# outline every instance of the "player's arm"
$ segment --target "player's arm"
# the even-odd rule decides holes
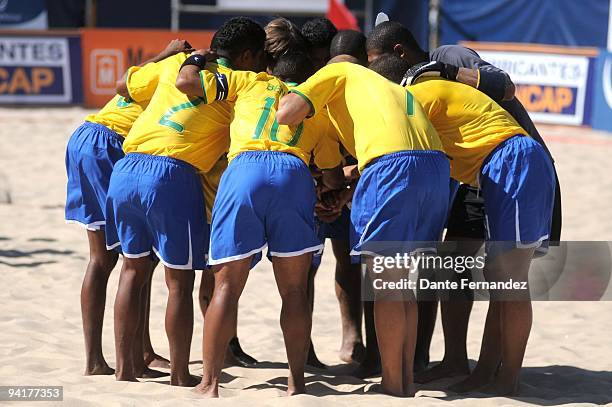
[[[203,85],[201,72],[205,69],[207,63],[215,60],[216,58],[214,51],[208,50],[199,50],[192,53],[188,59],[181,66],[175,85],[179,91],[188,95],[203,97],[205,97],[205,89]]]
[[[276,119],[279,124],[284,125],[297,125],[303,121],[308,116],[312,114],[311,104],[303,97],[295,93],[289,93],[281,98],[279,102],[279,106],[276,112]]]
[[[136,66],[139,67],[143,67],[148,64],[159,62],[166,58],[181,52],[189,52],[193,51],[192,47],[186,40],[174,39],[158,54],[152,58]],[[129,72],[129,68],[122,77],[121,79],[116,82],[116,90],[118,94],[126,98],[130,97],[129,90],[127,86],[127,79]]]
[[[247,71],[233,71],[229,70],[222,72],[212,72],[206,69],[206,63],[216,60],[216,54],[208,50],[201,50],[191,55],[183,64],[179,72],[175,85],[178,90],[188,95],[200,97],[205,104],[226,100],[231,101],[235,99],[239,92],[245,88],[257,74]]]
[[[514,97],[515,91],[515,86],[506,72],[498,68],[483,60],[477,52],[467,47],[456,45],[446,45],[435,49],[432,53],[431,59],[437,61],[468,69],[472,69],[472,74],[470,79],[466,79],[466,82],[462,82],[475,87],[496,101],[510,100]],[[479,80],[475,75],[480,75]],[[476,82],[477,86],[473,86]]]
[[[315,117],[308,120],[315,121],[318,126],[319,139],[313,150],[314,160],[315,165],[320,168],[322,173],[321,180],[322,184],[327,188],[335,190],[345,187],[346,183],[342,165],[343,165],[344,158],[341,152],[337,133],[324,110]]]
[[[438,76],[447,79],[463,83],[475,88],[486,94],[496,101],[510,100],[514,97],[515,89],[514,84],[510,81],[509,76],[502,71],[482,68],[468,68],[460,67],[438,61],[432,61],[412,71],[407,72],[405,79],[405,84],[413,84],[419,77],[434,76]]]
[[[303,121],[306,117],[312,117],[328,103],[335,98],[338,93],[343,91],[345,74],[344,65],[349,63],[338,63],[324,66],[305,82],[291,89],[290,93],[281,98],[276,115],[277,122],[282,125],[296,125]]]

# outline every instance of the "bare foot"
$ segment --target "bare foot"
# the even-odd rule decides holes
[[[339,357],[343,362],[348,363],[360,363],[364,360],[365,354],[365,348],[362,342],[348,342],[343,345],[339,352]]]
[[[306,394],[306,390],[305,385],[301,386],[289,386],[287,390],[287,396],[292,396],[302,394]]]
[[[375,376],[379,376],[381,374],[381,370],[380,361],[365,361],[360,364],[357,368],[352,374],[352,376],[363,379]]]
[[[515,396],[519,394],[520,380],[504,380],[499,374],[493,382],[477,390],[480,392],[496,396]]]
[[[471,374],[466,360],[464,364],[453,363],[442,360],[441,362],[429,369],[416,373],[414,381],[421,384],[426,383],[444,378],[454,377],[467,375]]]
[[[301,394],[306,394],[306,388],[304,378],[302,377],[301,376],[299,380],[295,381],[291,375],[289,375],[288,379],[288,383],[287,396],[291,396]]]
[[[110,367],[104,362],[103,364],[95,365],[90,367],[86,367],[84,374],[85,376],[96,375],[111,375],[115,373],[115,370]]]
[[[192,391],[195,393],[205,398],[219,398],[218,390],[218,386],[216,386],[211,384],[207,384],[199,383]]]
[[[138,380],[134,377],[133,373],[124,373],[117,371],[115,373],[116,380],[119,381],[138,382]]]
[[[136,374],[137,378],[152,379],[168,376],[170,374],[168,373],[167,373],[145,367],[142,371]]]
[[[172,386],[187,387],[197,387],[200,382],[199,378],[189,374],[183,377],[171,377],[170,383]]]
[[[459,382],[448,387],[448,390],[458,393],[465,393],[474,391],[488,385],[492,383],[494,378],[490,375],[479,374],[475,371],[465,379],[460,381]]]
[[[388,395],[394,397],[406,397],[405,395],[401,394],[397,394],[395,393],[390,391],[383,386],[382,383],[376,383],[371,386],[370,386],[366,392],[367,393],[374,393]],[[413,388],[412,392],[413,393],[407,397],[414,397],[414,390]]]
[[[168,369],[171,367],[169,360],[161,356],[154,353],[145,353],[143,356],[146,365],[151,368],[164,368]]]
[[[251,367],[255,366],[258,362],[257,360],[246,353],[242,349],[238,338],[234,336],[230,341],[228,345],[226,356],[224,362],[227,367],[232,366]]]

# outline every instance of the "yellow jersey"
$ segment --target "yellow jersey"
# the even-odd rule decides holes
[[[443,150],[442,145],[437,133],[420,106],[409,91],[362,66],[347,62],[326,65],[305,82],[290,91],[304,97],[310,105],[313,114],[317,114],[326,108],[332,122],[337,130],[341,142],[349,153],[356,157],[360,171],[372,160],[383,155],[404,150]]]
[[[125,98],[119,95],[115,95],[98,113],[88,115],[84,121],[101,124],[115,132],[121,136],[126,137],[135,121],[148,105],[148,100],[145,99],[140,102],[136,102],[130,99]]]
[[[431,78],[423,78],[414,85],[406,87],[420,102],[440,136],[446,153],[451,158],[451,177],[459,181],[474,186],[478,186],[478,177],[483,161],[497,145],[516,134],[528,134],[510,114],[485,94],[470,86],[457,82]]]
[[[207,223],[210,224],[212,217],[212,210],[220,182],[221,177],[228,165],[227,157],[224,154],[208,172],[199,172],[203,188],[205,201],[207,219]]]
[[[219,74],[203,69],[200,73],[205,101],[211,103],[215,101],[230,101],[234,107],[234,116],[230,128],[230,137],[231,141],[228,157],[230,161],[238,154],[245,151],[278,151],[296,155],[309,166],[311,155],[314,155],[314,162],[320,169],[328,169],[338,166],[342,161],[334,128],[326,115],[322,114],[304,121],[296,126],[279,125],[275,118],[280,98],[288,92],[288,85],[277,78],[268,74],[243,71],[233,71]]]
[[[130,98],[136,101],[150,99],[149,105],[135,122],[124,142],[123,147],[126,153],[136,152],[154,155],[172,157],[189,163],[201,171],[207,172],[212,168],[222,155],[227,152],[229,145],[229,126],[231,119],[231,108],[227,101],[208,106],[204,99],[197,97],[189,97],[178,90],[175,85],[180,67],[188,56],[184,53],[180,53],[156,63],[149,63],[142,67],[133,67],[128,70],[126,83]],[[210,64],[209,69],[213,72],[231,72],[224,61],[218,60],[218,64]]]

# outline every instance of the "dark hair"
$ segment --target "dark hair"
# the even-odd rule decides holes
[[[236,17],[228,20],[216,31],[211,42],[211,49],[218,51],[226,51],[230,58],[235,57],[246,50],[250,50],[255,53],[263,49],[266,36],[265,32],[261,26],[253,20],[245,17]]]
[[[301,83],[305,81],[314,73],[314,66],[308,54],[299,51],[295,52],[288,52],[279,57],[272,71],[273,75],[286,82],[290,82]]]
[[[341,30],[333,37],[330,47],[330,57],[332,58],[343,54],[350,55],[358,59],[361,63],[366,64],[367,60],[366,47],[365,49],[366,37],[361,32],[353,30]]]
[[[421,52],[423,51],[410,31],[399,22],[387,21],[376,26],[370,34],[366,42],[366,50],[378,49],[383,53],[393,53],[395,44],[400,44],[409,51],[414,52]]]
[[[402,80],[406,72],[410,67],[409,63],[397,55],[393,54],[385,54],[373,61],[369,66],[369,68],[391,81],[399,84]]]
[[[284,54],[290,51],[306,51],[308,44],[306,40],[302,35],[298,27],[288,19],[280,17],[273,20],[268,23],[265,28],[266,36],[265,49],[274,62]]]
[[[328,48],[332,41],[333,37],[337,34],[338,30],[331,21],[326,18],[315,18],[307,21],[302,27],[301,32],[308,42],[311,48]]]

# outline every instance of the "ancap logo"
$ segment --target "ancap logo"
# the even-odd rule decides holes
[[[7,10],[9,0],[0,0],[0,12],[3,12]]]

